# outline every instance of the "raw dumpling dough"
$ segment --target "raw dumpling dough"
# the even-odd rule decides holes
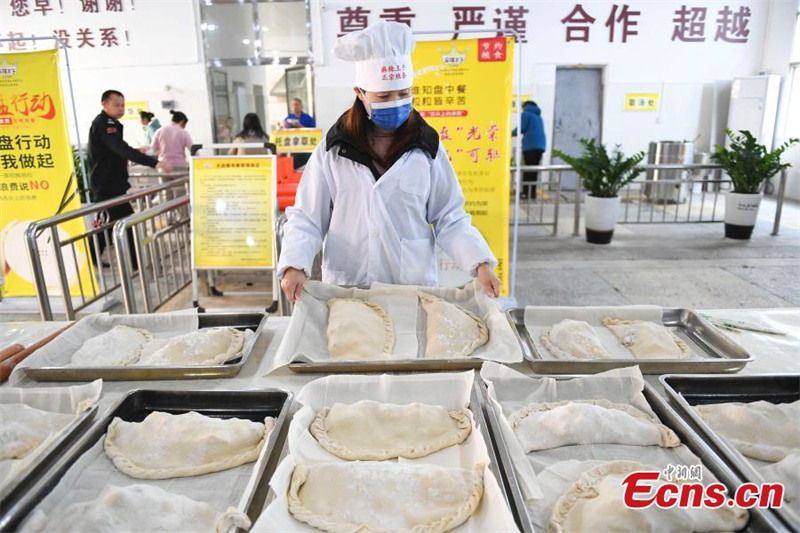
[[[655,505],[642,509],[630,509],[625,506],[623,500],[624,489],[622,482],[628,473],[643,471],[660,471],[655,467],[631,461],[611,461],[585,472],[557,501],[548,524],[548,531],[552,533],[594,531],[636,532],[649,531],[679,531],[692,532],[735,531],[743,528],[748,520],[748,513],[742,509],[724,506],[717,509],[701,508],[685,509],[677,507],[662,509]],[[664,483],[659,479],[652,486],[659,486]]]
[[[800,449],[800,400],[792,403],[774,404],[764,401],[749,403],[724,403],[693,406],[695,410],[711,429],[729,442],[743,455],[765,461],[780,461],[793,451]]]
[[[161,339],[157,339],[143,347],[140,359],[137,364],[141,366],[166,366],[209,365],[222,364],[236,356],[242,351],[244,340],[243,332],[231,327],[218,327],[214,328],[204,328],[172,338],[165,342]]]
[[[20,459],[24,458],[53,434],[62,430],[75,419],[74,415],[41,410],[22,404],[0,404],[0,460]]]
[[[619,404],[601,400],[581,400],[550,403],[533,403],[509,416],[508,421],[526,452],[548,449],[571,445],[600,444],[618,444],[648,446],[675,447],[680,445],[680,440],[672,430],[663,425],[655,418],[630,405]]]
[[[429,533],[449,531],[464,523],[479,506],[483,493],[484,464],[477,464],[472,470],[445,468],[433,465],[411,464],[388,462],[349,462],[295,466],[288,491],[288,510],[295,519],[316,528],[332,533],[364,531],[412,531],[416,533]]]
[[[117,325],[107,332],[87,340],[72,356],[69,366],[93,367],[104,366],[122,366],[136,363],[145,344],[152,339],[152,335],[146,330],[122,325]]]
[[[472,313],[456,305],[424,292],[419,291],[418,295],[427,316],[427,342],[425,357],[432,358],[453,358],[469,356],[474,351],[488,342],[489,336],[489,331],[484,321]]]
[[[611,330],[625,347],[638,359],[684,359],[689,357],[690,350],[687,344],[672,333],[669,329],[662,325],[638,320],[622,320],[608,317],[603,319],[603,324]]]
[[[274,425],[274,419],[267,417],[263,424],[237,418],[223,419],[209,417],[193,412],[177,415],[157,411],[151,413],[140,423],[126,422],[116,417],[108,427],[104,445],[106,454],[120,471],[132,477],[140,479],[164,479],[199,475],[224,470],[255,461]]]
[[[363,400],[352,404],[335,403],[332,407],[323,409],[318,413],[309,430],[325,450],[341,458],[349,460],[369,460],[380,461],[399,457],[410,458],[423,457],[437,451],[463,442],[471,433],[471,420],[465,411],[448,411],[440,406],[413,403],[405,405],[386,404],[368,400]]]
[[[35,531],[57,531],[67,533],[100,533],[132,531],[194,532],[203,533],[225,532],[232,525],[246,529],[250,528],[250,521],[246,515],[231,508],[223,513],[216,512],[209,504],[196,501],[184,496],[168,492],[154,485],[137,484],[124,487],[107,486],[97,498],[91,501],[72,504],[63,513],[50,519],[40,520],[39,524],[31,523],[25,528]],[[36,521],[33,515],[31,522]]]
[[[796,450],[779,462],[762,467],[758,470],[767,483],[782,483],[784,486],[784,505],[789,507],[800,518],[800,450]]]
[[[394,329],[391,319],[380,305],[357,299],[334,298],[327,301],[329,309],[329,317],[327,329],[328,347],[331,359],[336,360],[358,360],[379,359],[387,356],[392,353],[395,341]]]
[[[608,359],[613,358],[602,345],[597,333],[587,322],[565,319],[542,332],[541,341],[545,347],[553,356],[564,359]]]

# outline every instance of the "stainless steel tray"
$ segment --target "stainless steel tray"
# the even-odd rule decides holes
[[[55,440],[44,450],[38,456],[35,461],[17,474],[16,480],[0,492],[0,515],[16,499],[26,492],[39,476],[52,466],[56,460],[68,450],[90,426],[98,410],[97,404],[77,416],[64,430],[61,436]]]
[[[749,353],[692,310],[673,308],[663,308],[662,325],[675,329],[678,335],[687,338],[702,351],[705,358],[701,360],[682,360],[674,359],[652,360],[618,359],[575,361],[545,359],[538,352],[525,326],[524,318],[525,308],[514,308],[507,311],[525,358],[536,373],[543,374],[593,374],[616,368],[638,365],[643,374],[688,373],[730,373],[737,372],[753,359]]]
[[[670,406],[649,384],[645,383],[644,395],[649,404],[662,423],[673,430],[681,440],[702,462],[704,466],[722,483],[726,486],[730,495],[743,482]],[[533,527],[512,460],[500,428],[500,418],[503,413],[497,413],[489,401],[485,383],[481,379],[480,388],[485,399],[486,415],[493,441],[498,448],[497,454],[500,458],[501,470],[515,505],[523,522],[523,532],[528,533],[533,531]],[[786,528],[771,514],[760,509],[749,509],[750,517],[746,530],[755,532],[772,531],[782,531]],[[556,379],[567,379],[581,376],[552,375]]]
[[[227,418],[236,417],[261,422],[267,416],[276,417],[276,424],[253,467],[258,482],[248,484],[248,488],[241,498],[239,510],[246,513],[254,522],[263,504],[264,493],[257,491],[258,487],[267,483],[279,461],[274,453],[276,443],[285,431],[284,427],[293,396],[288,392],[276,389],[242,391],[180,391],[134,390],[128,394],[100,420],[95,423],[90,430],[70,451],[59,458],[55,465],[43,472],[28,490],[7,507],[3,506],[0,518],[0,531],[15,531],[25,518],[56,486],[60,480],[80,457],[94,446],[105,434],[108,426],[116,416],[128,421],[141,421],[154,410],[177,414],[193,411],[216,418]]]
[[[239,329],[256,329],[254,340],[242,356],[220,365],[171,367],[155,366],[148,367],[144,366],[74,367],[21,367],[30,379],[37,381],[65,381],[69,382],[92,381],[96,379],[119,381],[193,379],[230,378],[236,376],[248,361],[268,318],[266,313],[228,313],[206,314],[198,314],[200,329],[214,327],[233,327]]]
[[[472,412],[477,427],[484,439],[490,460],[489,468],[495,476],[503,494],[505,500],[511,511],[516,524],[521,527],[523,521],[521,516],[516,509],[510,493],[504,483],[504,479],[501,473],[500,463],[496,454],[495,449],[489,428],[484,414],[486,407],[478,385],[479,377],[476,375],[471,394],[471,399],[469,408]],[[267,480],[262,488],[269,493],[263,505],[264,510],[275,498],[275,493],[268,485]],[[285,440],[280,454],[274,454],[282,460],[289,455],[288,445],[288,441]]]
[[[359,361],[315,362],[295,362],[288,365],[289,369],[296,373],[364,373],[405,372],[422,372],[445,371],[478,369],[483,365],[484,359],[467,357],[465,358],[443,359],[414,359],[390,361]]]
[[[664,375],[660,379],[670,400],[674,405],[679,414],[695,428],[736,474],[746,482],[759,484],[767,482],[750,461],[709,427],[691,406],[697,405],[730,402],[752,402],[764,400],[773,403],[786,403],[800,400],[800,374],[774,374],[770,375],[738,376],[692,376]],[[796,531],[800,529],[800,517],[784,506],[784,508],[770,510],[790,528]]]

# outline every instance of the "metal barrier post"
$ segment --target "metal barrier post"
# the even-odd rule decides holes
[[[38,250],[37,235],[38,230],[36,222],[31,222],[26,229],[27,250],[34,278],[34,283],[36,287],[36,294],[39,305],[41,318],[45,321],[49,321],[53,320],[52,308],[49,301],[47,287],[40,255]]]
[[[151,303],[151,294],[149,281],[146,272],[147,264],[144,256],[142,244],[144,238],[142,224],[137,224],[131,231],[135,229],[134,234],[134,243],[136,256],[139,269],[139,275],[142,289],[144,312],[149,314],[153,311]],[[133,272],[131,272],[131,281],[133,277]]]
[[[62,296],[64,300],[66,315],[68,320],[75,320],[75,313],[72,305],[71,294],[65,268],[65,264],[60,249],[60,241],[57,226],[50,226],[51,241],[54,248],[58,252],[54,254],[59,271],[59,275],[62,288]]]
[[[127,315],[136,313],[136,305],[133,282],[131,274],[133,269],[130,255],[131,251],[125,233],[125,219],[121,219],[115,223],[113,230],[114,240],[114,245],[116,250],[118,273],[119,271],[124,303]]]
[[[582,199],[582,194],[581,196],[582,188],[582,179],[580,175],[576,171],[575,197],[574,220],[573,236],[579,236],[580,232],[580,207]]]
[[[554,212],[553,235],[556,236],[557,234],[559,222],[559,213],[560,199],[562,179],[562,170],[557,171],[556,196],[556,201],[554,205]]]
[[[773,227],[771,235],[775,236],[779,235],[780,221],[781,221],[783,204],[785,199],[785,194],[787,179],[787,169],[783,169],[781,172],[778,192],[776,210]]]

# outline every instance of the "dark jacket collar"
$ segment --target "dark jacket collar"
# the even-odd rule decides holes
[[[119,125],[121,125],[121,123],[116,119],[107,114],[104,110],[101,110],[101,111],[98,116],[102,120],[109,121],[109,120]]]
[[[368,155],[359,150],[355,141],[343,127],[344,113],[326,134],[326,149],[331,150],[334,146],[339,146],[339,155],[369,167],[377,179],[380,176]],[[439,145],[439,136],[436,130],[426,123],[422,117],[418,117],[422,124],[419,136],[404,146],[395,154],[390,162],[390,167],[405,153],[414,149],[419,148],[433,159],[437,156]]]

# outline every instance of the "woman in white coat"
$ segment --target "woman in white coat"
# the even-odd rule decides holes
[[[338,58],[356,62],[356,98],[351,108],[341,116],[311,156],[299,185],[294,208],[288,209],[278,270],[282,288],[290,301],[299,301],[303,284],[310,275],[314,258],[323,246],[322,278],[326,283],[367,287],[374,282],[430,286],[437,285],[436,243],[462,268],[471,273],[490,296],[499,296],[500,281],[493,271],[498,262],[464,209],[464,198],[454,170],[436,132],[411,106],[413,71],[410,55],[415,45],[411,31],[405,24],[382,21],[377,24],[340,38],[334,51]]]

